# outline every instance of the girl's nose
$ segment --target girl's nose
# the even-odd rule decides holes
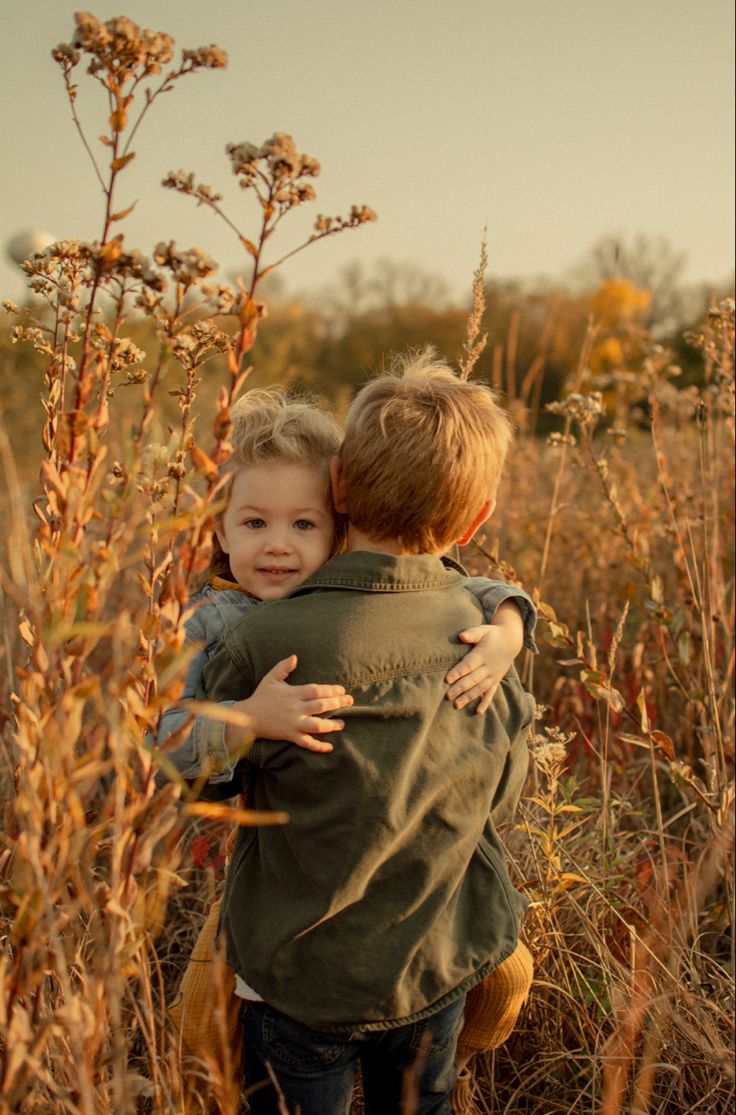
[[[289,553],[290,548],[286,531],[274,530],[269,532],[264,544],[264,551],[268,553],[277,554]]]

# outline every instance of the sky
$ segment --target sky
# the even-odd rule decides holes
[[[245,265],[237,239],[209,211],[159,185],[168,170],[186,169],[224,195],[224,209],[245,232],[256,227],[249,198],[238,189],[224,150],[228,142],[261,142],[277,130],[292,134],[299,149],[321,160],[317,201],[282,225],[281,252],[307,236],[317,213],[347,213],[353,203],[371,205],[379,221],[316,244],[288,262],[284,276],[289,292],[313,294],[338,282],[342,267],[358,258],[368,267],[385,258],[441,276],[457,298],[468,294],[486,227],[492,278],[557,279],[577,264],[601,235],[664,237],[688,259],[684,280],[720,283],[734,270],[734,17],[732,0],[288,0],[123,0],[91,9],[100,20],[120,15],[173,36],[179,49],[215,42],[229,53],[228,69],[193,74],[155,104],[135,141],[136,159],[120,178],[119,207],[138,202],[125,227],[126,244],[150,252],[158,240],[201,246],[219,261],[224,275]],[[49,55],[56,43],[72,40],[76,3],[65,0],[0,0],[0,124],[3,142],[0,158],[0,296],[18,299],[24,279],[3,252],[9,238],[33,227],[60,238],[94,239],[102,230],[103,196],[72,122],[59,69]],[[79,111],[93,148],[106,122],[102,90],[79,67]]]

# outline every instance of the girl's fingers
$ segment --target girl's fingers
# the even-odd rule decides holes
[[[484,696],[492,685],[491,681],[487,680],[470,688],[455,700],[454,707],[459,709],[469,704],[473,701]]]
[[[304,728],[310,732],[323,733],[329,733],[343,730],[345,726],[344,721],[333,719],[322,719],[318,717],[308,717],[304,719]]]
[[[495,696],[499,686],[494,684],[480,700],[476,709],[476,715],[484,715],[492,705]]]
[[[478,667],[455,682],[448,691],[446,695],[448,699],[452,700],[462,695],[467,693],[475,686],[492,684],[492,679],[488,678],[487,670]]]
[[[284,681],[295,668],[297,664],[297,658],[294,654],[285,659],[281,660],[270,670],[268,676],[278,681]]]
[[[347,695],[342,696],[326,697],[306,702],[304,711],[313,714],[319,714],[335,710],[352,706],[353,702],[353,698]]]
[[[450,684],[458,681],[468,676],[467,675],[483,666],[485,662],[484,656],[479,652],[472,650],[454,666],[447,674],[445,680]]]
[[[316,739],[307,734],[303,733],[293,741],[303,749],[318,753],[327,753],[333,751],[333,745],[326,741]]]
[[[316,700],[322,698],[327,698],[347,695],[344,687],[339,685],[315,684],[314,683],[292,688],[298,693],[299,698],[305,701]]]
[[[483,625],[481,626],[477,626],[463,630],[459,635],[459,638],[464,642],[473,644],[478,642],[488,634],[488,625]]]

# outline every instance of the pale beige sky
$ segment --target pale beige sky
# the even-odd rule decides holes
[[[232,176],[223,150],[228,141],[262,141],[275,130],[291,132],[299,147],[322,161],[317,202],[291,236],[308,228],[317,212],[345,212],[353,202],[370,204],[379,214],[378,223],[318,245],[293,261],[285,275],[290,289],[315,290],[334,281],[347,260],[391,257],[443,275],[454,292],[468,290],[484,224],[488,227],[491,272],[497,276],[560,276],[604,233],[663,235],[688,257],[687,279],[721,281],[733,268],[734,214],[733,4],[728,0],[351,0],[123,0],[111,7],[91,9],[102,20],[120,14],[173,35],[179,48],[217,42],[231,55],[228,70],[193,75],[157,105],[135,144],[137,156],[117,200],[139,203],[125,233],[130,245],[149,251],[160,238],[204,247],[228,270],[240,265],[239,247],[209,213],[159,187],[166,171],[183,167],[217,188],[238,223],[248,225],[246,202]],[[75,3],[68,0],[0,0],[3,36],[0,76],[2,127],[0,242],[26,227],[40,227],[59,237],[94,238],[101,227],[102,196],[77,137],[50,49],[73,35]],[[105,113],[97,85],[80,80],[80,111],[96,137]],[[23,289],[15,268],[4,259],[0,267],[1,296],[17,298]],[[295,243],[284,226],[283,248]]]

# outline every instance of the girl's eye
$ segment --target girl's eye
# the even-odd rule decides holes
[[[264,520],[259,518],[253,518],[244,521],[243,525],[252,529],[262,529],[266,524]]]
[[[315,528],[315,523],[311,521],[302,519],[296,521],[294,525],[298,530],[303,531],[309,530]]]

